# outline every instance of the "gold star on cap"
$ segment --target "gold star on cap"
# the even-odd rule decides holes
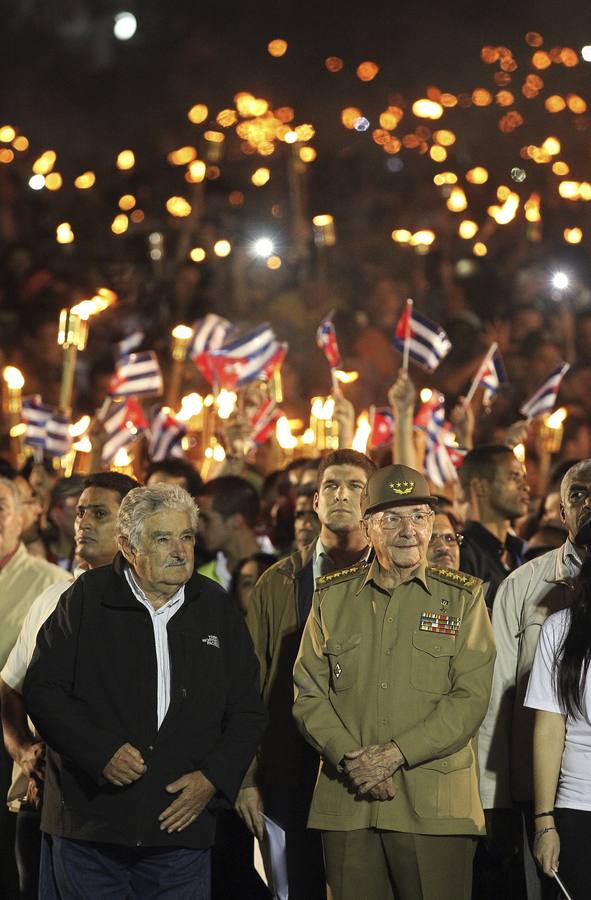
[[[407,495],[411,493],[414,489],[415,483],[411,481],[399,481],[395,482],[391,482],[389,486],[394,493],[400,495]]]

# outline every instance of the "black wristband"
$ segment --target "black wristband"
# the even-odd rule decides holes
[[[548,816],[552,816],[552,818],[554,814],[554,810],[549,810],[551,811],[541,812],[539,813],[534,815],[534,820],[543,817]]]

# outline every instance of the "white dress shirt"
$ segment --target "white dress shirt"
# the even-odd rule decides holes
[[[170,658],[167,627],[169,621],[181,607],[184,602],[185,586],[184,584],[176,591],[166,603],[156,611],[138,584],[130,567],[128,565],[125,570],[126,579],[135,597],[148,610],[153,625],[157,663],[157,709],[158,727],[159,729],[164,719],[170,703]]]

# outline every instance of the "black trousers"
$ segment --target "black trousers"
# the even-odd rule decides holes
[[[591,811],[562,808],[556,808],[554,815],[560,839],[559,875],[574,900],[587,900],[590,894],[590,887],[591,879],[589,869],[589,857],[591,845]]]
[[[13,762],[5,748],[3,741],[0,738],[0,896],[5,900],[18,900],[19,896],[18,876],[15,855],[15,843],[16,815],[8,810],[6,803],[6,797],[11,783]]]

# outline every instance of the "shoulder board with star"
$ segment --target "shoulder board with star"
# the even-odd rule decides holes
[[[476,577],[463,572],[442,567],[432,566],[428,566],[426,570],[427,575],[445,583],[450,584],[456,587],[473,591],[482,583],[480,579]]]
[[[316,579],[315,586],[317,590],[323,588],[329,587],[336,583],[348,580],[366,572],[370,564],[367,560],[352,566],[323,575]]]

